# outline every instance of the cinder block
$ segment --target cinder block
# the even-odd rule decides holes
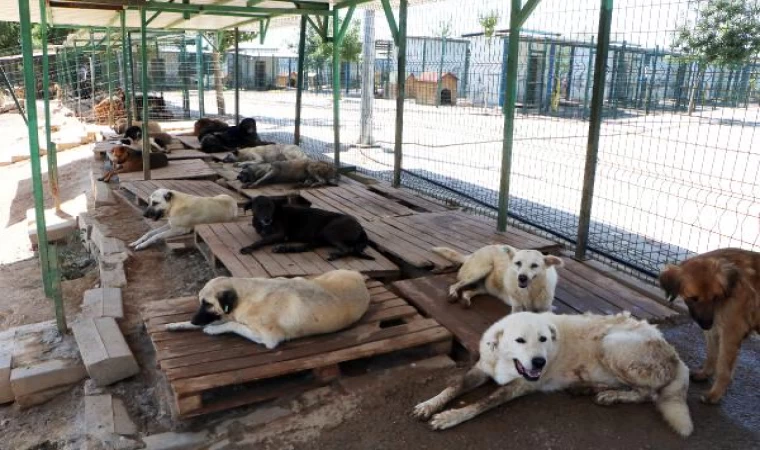
[[[48,241],[53,242],[63,240],[73,233],[77,228],[77,222],[75,217],[68,216],[64,212],[61,216],[53,210],[45,210],[44,215]],[[36,218],[34,209],[27,209],[27,231],[32,245],[37,245],[38,240],[37,235]]]
[[[23,409],[42,404],[70,390],[75,385],[71,384],[61,386],[29,394],[16,397],[16,404]]]
[[[121,399],[117,398],[113,398],[110,394],[85,396],[85,421],[86,433],[90,436],[96,437],[113,434],[124,435],[133,435],[137,433],[137,427],[131,419]]]
[[[127,283],[126,274],[124,268],[124,262],[128,257],[126,253],[115,253],[117,254],[103,255],[99,258],[99,266],[101,283],[101,287],[118,288],[126,287]]]
[[[73,325],[72,329],[88,374],[99,386],[105,386],[132,376],[139,372],[139,367],[122,334],[114,318],[108,317],[102,318],[85,318]]]
[[[207,431],[195,433],[183,433],[169,432],[152,435],[144,437],[143,440],[146,446],[146,450],[196,450],[206,446],[205,442],[207,438]]]
[[[108,205],[115,205],[116,201],[107,183],[98,180],[98,176],[93,172],[91,172],[91,193],[96,207]]]
[[[16,399],[49,390],[58,387],[70,385],[78,382],[83,379],[86,375],[85,369],[80,361],[71,360],[53,359],[28,366],[16,368],[12,370],[10,379],[12,390]]]
[[[80,231],[81,239],[86,242],[86,241],[90,240],[93,227],[93,220],[88,213],[83,212],[78,215],[77,220],[77,224]]]
[[[13,402],[15,397],[12,390],[10,380],[11,371],[12,355],[10,352],[0,353],[0,404]]]
[[[93,226],[90,236],[91,242],[98,248],[101,255],[108,255],[126,252],[126,247],[122,240],[107,236],[102,226],[98,224]]]
[[[84,295],[82,311],[84,317],[96,318],[99,317],[112,317],[116,319],[120,319],[124,317],[121,288],[116,288],[104,287],[85,291]]]

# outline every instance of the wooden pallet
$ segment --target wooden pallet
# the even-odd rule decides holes
[[[180,149],[172,149],[170,153],[167,153],[167,157],[170,161],[177,160],[197,159],[206,160],[210,160],[209,154],[193,149],[186,149],[182,148]]]
[[[143,307],[142,316],[156,352],[156,359],[162,372],[167,379],[174,398],[175,415],[186,417],[199,415],[275,398],[317,384],[326,382],[340,374],[340,363],[415,349],[425,356],[448,354],[451,348],[452,335],[433,319],[423,318],[405,301],[389,291],[378,281],[368,281],[372,302],[369,310],[357,324],[343,331],[285,342],[272,351],[236,335],[209,336],[200,331],[166,332],[162,327],[167,323],[190,320],[198,306],[198,298],[190,297],[151,302]]]
[[[599,314],[614,314],[627,310],[635,317],[655,323],[675,319],[680,313],[609,278],[594,269],[574,260],[563,258],[566,266],[559,269],[559,279],[553,305],[554,312],[558,314],[573,314],[589,312]],[[477,359],[480,337],[489,326],[509,313],[510,308],[501,301],[488,295],[474,297],[471,308],[465,308],[458,304],[452,304],[447,301],[448,287],[456,281],[456,275],[452,273],[394,282],[391,288],[418,308],[427,316],[435,319],[453,333],[457,340],[473,358]]]
[[[221,175],[228,179],[227,183],[232,189],[249,198],[254,198],[261,195],[272,197],[288,197],[300,195],[301,193],[311,190],[311,188],[305,188],[299,183],[284,183],[264,185],[260,187],[247,189],[242,187],[243,183],[239,181],[229,179],[229,171],[225,169],[225,175]],[[347,177],[341,177],[337,187],[341,187],[345,185],[343,179]],[[315,188],[316,189],[331,189],[337,186],[327,186],[329,187]]]
[[[200,150],[201,146],[197,136],[178,135],[174,137],[181,142],[185,147],[189,149]],[[208,153],[204,155],[210,156]]]
[[[135,196],[135,202],[139,205],[147,205],[150,195],[157,189],[169,189],[174,190],[188,194],[203,197],[211,197],[223,194],[229,195],[236,200],[240,207],[249,201],[248,199],[235,192],[229,190],[212,181],[204,180],[150,180],[148,181],[138,181],[123,183],[119,186],[123,189],[131,193]]]
[[[313,207],[349,214],[363,221],[371,221],[386,217],[404,216],[414,214],[415,211],[395,201],[372,192],[367,189],[362,185],[347,183],[339,187],[330,187],[302,190],[300,196],[311,202]]]
[[[446,206],[431,199],[423,196],[405,188],[394,188],[387,184],[382,183],[371,184],[366,186],[367,189],[378,194],[394,200],[403,205],[417,212],[446,212],[456,208]]]
[[[151,170],[151,180],[186,179],[208,179],[212,180],[217,178],[216,172],[207,165],[204,161],[197,159],[192,159],[188,160],[182,160],[170,161],[167,167]],[[144,179],[142,171],[138,172],[132,172],[119,174],[119,178],[120,182],[142,181]]]
[[[398,267],[374,249],[368,248],[366,253],[374,257],[375,261],[349,257],[334,261],[327,261],[328,254],[333,250],[329,248],[320,248],[310,252],[285,254],[272,253],[272,246],[268,246],[248,255],[240,254],[239,249],[259,239],[249,219],[229,223],[197,226],[195,230],[196,244],[215,270],[223,265],[234,277],[284,277],[317,275],[334,269],[345,269],[356,270],[374,278],[394,278],[400,274]]]
[[[467,254],[489,244],[507,244],[519,249],[534,249],[549,253],[555,253],[561,249],[561,245],[512,227],[506,232],[497,232],[495,222],[459,211],[450,211],[441,213],[416,214],[400,217],[391,217],[364,224],[372,242],[383,251],[393,255],[414,267],[422,269],[435,269],[439,271],[447,271],[455,269],[453,263],[433,253],[430,249],[436,246],[446,246]]]

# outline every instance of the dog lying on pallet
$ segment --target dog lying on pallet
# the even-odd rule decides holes
[[[271,144],[254,147],[235,149],[223,159],[223,162],[230,163],[236,163],[234,167],[242,167],[249,164],[268,163],[277,161],[302,160],[309,158],[306,155],[298,146],[290,144]]]
[[[106,172],[103,177],[97,179],[100,181],[109,182],[113,176],[121,173],[134,172],[138,172],[143,170],[143,154],[142,150],[134,149],[124,145],[117,145],[110,150],[107,155],[112,164],[112,169]],[[151,169],[163,168],[168,166],[168,159],[166,154],[158,152],[151,152],[149,155]]]
[[[209,134],[216,132],[223,131],[229,128],[228,124],[222,120],[218,119],[208,118],[201,118],[194,123],[194,128],[193,135],[198,137],[198,140],[201,141],[203,137]]]
[[[337,172],[332,164],[322,161],[314,161],[306,159],[297,159],[299,160],[279,161],[270,163],[246,164],[236,178],[243,183],[242,187],[246,189],[268,184],[283,183],[301,183],[303,187],[316,187],[328,185],[336,186],[335,180]]]
[[[128,245],[136,250],[141,250],[160,240],[185,234],[192,232],[196,225],[226,222],[232,221],[238,216],[238,207],[236,202],[231,196],[223,194],[212,197],[199,197],[168,189],[158,189],[150,195],[148,207],[144,213],[144,217],[156,220],[168,218],[168,224],[147,233],[137,240]]]
[[[167,147],[171,144],[173,138],[170,134],[163,132],[158,133],[150,133],[149,140],[151,148],[151,151],[158,151],[164,153],[170,153],[170,151]],[[142,150],[143,145],[142,130],[139,126],[133,126],[128,128],[127,128],[121,141],[124,144],[137,149]]]
[[[319,247],[332,246],[338,249],[329,255],[328,260],[333,261],[350,255],[369,261],[375,258],[364,253],[369,244],[369,239],[364,229],[357,219],[349,215],[303,206],[288,204],[286,199],[277,200],[264,196],[258,196],[245,205],[244,210],[253,210],[252,224],[261,238],[252,244],[240,249],[240,253],[247,254],[267,245],[296,242],[301,244],[283,244],[273,247],[273,253],[293,253],[306,252]]]
[[[257,128],[256,121],[252,118],[246,118],[241,121],[239,125],[229,127],[225,129],[207,134],[200,140],[201,146],[201,151],[208,153],[230,152],[238,148],[253,147],[274,144],[270,142],[261,141],[257,133]]]
[[[220,277],[209,281],[199,293],[200,307],[190,322],[166,324],[167,331],[202,329],[206,334],[215,335],[225,333],[234,333],[270,349],[277,347],[281,342],[303,337],[335,332],[351,326],[364,315],[370,305],[370,295],[363,276],[358,272],[347,270],[334,270],[311,279],[297,278],[236,278]]]

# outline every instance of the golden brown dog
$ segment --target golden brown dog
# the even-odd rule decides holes
[[[680,296],[684,299],[691,316],[704,331],[708,355],[701,370],[692,371],[691,376],[694,381],[705,381],[714,374],[715,379],[710,391],[701,399],[707,403],[717,403],[722,397],[731,381],[741,343],[753,330],[760,333],[760,298],[757,293],[760,288],[760,253],[740,249],[728,248],[705,253],[686,260],[679,265],[668,265],[659,276],[660,284],[671,301]]]
[[[108,156],[111,161],[113,166],[99,181],[109,182],[112,177],[120,173],[133,172],[138,172],[143,170],[143,166],[142,151],[134,149],[124,145],[118,145],[113,147]],[[168,166],[168,159],[165,153],[150,152],[150,164],[151,170]]]

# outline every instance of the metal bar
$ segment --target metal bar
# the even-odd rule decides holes
[[[50,104],[50,94],[49,96],[50,83],[49,76],[50,72],[47,37],[47,14],[45,0],[39,0],[40,22],[40,29],[42,45],[42,84],[44,104],[45,130],[45,146],[47,154],[48,172],[48,180],[56,211],[60,212],[60,207],[61,203],[60,199],[59,188],[57,164],[57,154],[52,138]]]
[[[584,115],[585,117],[588,113],[589,90],[591,86],[592,71],[592,67],[594,59],[594,52],[593,47],[588,49],[589,51],[587,64],[586,69],[586,80],[584,90],[584,105],[583,107]],[[594,43],[594,38],[592,35],[591,40],[592,46]]]
[[[234,85],[235,93],[234,91],[235,125],[239,124],[240,120],[240,106],[239,77],[240,79],[239,72],[240,72],[239,65],[239,29],[235,27],[234,32],[234,59],[233,63],[234,69]]]
[[[22,106],[17,97],[14,89],[10,82],[10,81],[7,77],[6,73],[1,64],[0,67],[0,74],[1,74],[9,92],[13,99],[26,125],[28,125],[28,121],[27,116]]]
[[[304,79],[305,47],[307,21],[311,21],[308,16],[301,16],[298,48],[298,52],[296,98],[296,105],[294,131],[294,145],[300,145],[301,121],[302,97]]]
[[[95,92],[96,88],[95,75],[95,57],[96,53],[94,47],[93,48],[94,35],[93,31],[90,31],[90,43],[91,47],[90,62],[90,94],[91,112],[94,118],[95,102]]]
[[[361,83],[361,125],[360,144],[369,146],[373,144],[373,114],[374,88],[375,60],[375,28],[374,24],[375,12],[370,9],[364,9],[363,37],[363,58]]]
[[[399,25],[397,25],[389,0],[381,0],[382,5],[389,27],[391,33],[395,44],[398,48],[400,45],[400,34]],[[406,1],[403,2],[406,4]],[[400,16],[399,19],[400,22]]]
[[[56,244],[52,243],[48,247],[48,261],[49,265],[48,272],[50,279],[50,296],[53,300],[57,327],[60,333],[63,334],[67,332],[67,323],[65,315],[64,303],[62,298],[61,279],[59,264],[58,249]]]
[[[333,35],[332,58],[332,82],[333,106],[334,156],[334,164],[336,169],[340,168],[340,74],[340,51],[341,41],[339,33],[339,9],[333,9]]]
[[[142,156],[143,162],[143,176],[146,181],[151,179],[150,154],[150,150],[149,129],[148,125],[149,119],[149,102],[148,93],[149,89],[147,45],[146,9],[141,7],[140,11],[141,27],[141,79],[142,101],[142,134],[143,152]]]
[[[393,187],[399,187],[401,183],[401,177],[403,150],[403,125],[405,93],[406,67],[407,57],[406,53],[407,39],[407,18],[408,0],[400,0],[399,5],[399,17],[397,37],[398,46],[396,115],[396,121],[394,147],[394,162]],[[389,7],[388,0],[383,0],[383,4],[384,8],[388,5],[386,13],[389,23],[393,17],[392,13],[388,16]]]
[[[165,2],[149,2],[145,3],[143,8],[149,11],[201,13],[205,15],[223,15],[227,14],[242,17],[251,17],[255,14],[261,15],[259,17],[265,18],[273,14],[306,15],[306,14],[328,16],[332,13],[323,7],[317,8],[302,5],[300,9],[286,8],[264,8],[241,6],[218,5],[208,4],[201,5],[193,4],[169,4]],[[129,7],[129,9],[134,9],[137,7]]]
[[[113,103],[112,99],[113,95],[113,89],[111,77],[111,47],[110,30],[107,35],[108,37],[107,41],[106,58],[105,56],[106,65],[107,87],[109,103],[108,120],[109,126],[113,127],[114,123],[114,118]]]
[[[659,46],[656,46],[654,54],[651,59],[651,69],[648,80],[647,96],[646,100],[645,109],[645,113],[647,116],[650,112],[653,91],[656,74],[657,59],[659,51]]]
[[[518,27],[521,28],[540,2],[540,0],[528,0],[527,2],[521,9],[518,13],[519,21],[517,24]]]
[[[570,49],[568,70],[567,79],[567,90],[565,94],[565,99],[570,101],[573,82],[573,77],[575,58],[575,53],[576,47],[571,45]]]
[[[446,38],[444,35],[441,40],[441,55],[439,68],[438,73],[437,86],[436,93],[437,97],[436,98],[436,107],[440,106],[440,102],[442,89],[442,81],[444,60],[446,51]]]
[[[527,73],[528,71],[527,69],[524,83],[524,88],[522,110],[523,115],[528,115],[529,95],[531,91],[531,80]],[[528,57],[526,69],[529,68],[531,63],[532,49],[533,42],[529,40],[527,44],[527,49],[526,53]],[[509,61],[509,47],[507,47],[505,55],[505,61]],[[532,99],[530,100],[535,101],[535,97],[536,87],[534,82],[532,92],[534,93]],[[505,100],[506,103],[506,84],[505,87]],[[504,79],[506,80],[507,77],[506,72]],[[505,110],[504,105],[501,109]],[[510,34],[510,40],[512,37],[510,32]],[[519,34],[518,39],[519,41]]]
[[[202,36],[199,31],[196,36],[196,56],[197,78],[197,85],[199,104],[199,111],[200,117],[205,117],[205,102],[203,85],[204,73],[204,56],[202,48]]]
[[[132,125],[132,111],[130,86],[131,74],[131,41],[127,32],[126,33],[125,18],[125,11],[121,11],[121,18],[122,44],[122,58],[123,62],[122,66],[124,81],[123,87],[125,100],[125,108],[127,116],[128,127]]]
[[[322,33],[321,22],[318,17],[317,20],[321,23],[319,24],[315,23],[313,19],[311,17],[307,16],[303,16],[301,17],[305,17],[308,22],[316,32],[322,36]]]
[[[591,101],[591,113],[589,123],[589,130],[582,196],[579,218],[578,233],[575,257],[581,260],[585,259],[589,242],[590,223],[600,136],[603,109],[605,80],[605,69],[609,50],[612,14],[613,10],[613,0],[601,0],[601,7],[598,34],[599,38],[595,66],[593,93]]]
[[[260,44],[262,44],[263,46],[270,23],[270,19],[266,17],[266,20],[262,21],[260,21],[260,35],[259,33],[260,40]]]
[[[187,44],[184,33],[183,34],[182,42],[180,48],[181,74],[183,102],[183,115],[186,120],[190,117],[190,104],[188,84],[188,74],[189,72],[187,54]]]
[[[340,27],[338,34],[340,41],[342,42],[344,38],[349,26],[356,7],[355,5],[349,7],[343,20]]]

